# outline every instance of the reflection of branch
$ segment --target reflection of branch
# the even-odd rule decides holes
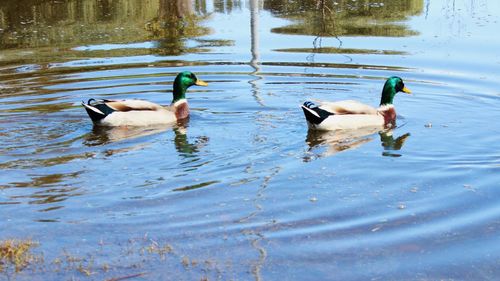
[[[325,4],[325,0],[320,0],[319,4],[321,4],[322,8],[322,12],[324,16],[325,12],[325,9],[328,10],[329,13],[332,13],[331,9],[327,6]]]
[[[429,8],[430,0],[427,0],[426,4],[425,15],[425,19],[429,18],[428,17],[429,12]]]
[[[333,34],[329,32],[328,33],[326,22],[326,15],[325,11],[327,10],[328,11],[329,19],[334,23],[333,28],[334,32],[335,30],[335,18],[332,17],[333,13],[331,9],[325,4],[325,0],[320,0],[320,2],[322,13],[322,19],[321,17],[322,23],[322,32],[327,35],[333,36],[335,38],[339,41],[339,48],[341,47],[343,43],[342,41],[335,32]]]
[[[322,49],[322,37],[327,36],[332,37],[338,40],[339,44],[336,48],[341,48],[344,42],[340,38],[336,32],[335,18],[333,16],[333,11],[328,6],[325,2],[325,0],[317,0],[317,10],[321,9],[321,30],[318,34],[313,41],[313,48],[315,51],[311,55],[307,57],[307,60],[314,61],[314,54],[316,53],[316,49]],[[328,30],[327,21],[328,23],[327,19],[333,23],[332,29],[333,33]],[[344,54],[342,55],[348,58],[350,63],[352,61],[351,57]]]

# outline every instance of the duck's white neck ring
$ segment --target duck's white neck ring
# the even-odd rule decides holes
[[[180,105],[180,104],[187,103],[187,100],[185,99],[181,99],[172,104],[175,108],[176,107]]]

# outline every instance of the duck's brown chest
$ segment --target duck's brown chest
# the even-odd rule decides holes
[[[384,126],[387,128],[391,128],[395,126],[396,124],[396,112],[394,108],[392,107],[381,112],[384,118]]]
[[[175,114],[177,119],[183,119],[188,117],[189,115],[189,107],[187,103],[185,102],[180,104],[175,107]]]

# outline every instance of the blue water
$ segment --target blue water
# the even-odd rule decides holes
[[[499,18],[500,4],[494,1],[411,1],[417,12],[401,12],[401,17],[384,23],[372,8],[373,19],[358,24],[366,26],[388,23],[403,29],[405,34],[343,34],[336,37],[314,34],[277,32],[301,21],[274,2],[196,1],[189,14],[204,32],[199,36],[186,32],[174,41],[167,32],[162,39],[143,30],[160,4],[148,0],[130,15],[130,23],[120,17],[124,11],[111,4],[112,19],[80,20],[70,27],[76,42],[56,39],[49,34],[66,24],[64,17],[24,25],[5,16],[15,8],[0,6],[0,15],[16,24],[1,23],[0,79],[0,239],[31,239],[39,243],[32,254],[45,257],[17,273],[6,269],[0,279],[29,280],[104,280],[123,277],[133,280],[421,280],[495,280],[499,274],[498,234],[500,223],[498,176],[500,165],[499,89],[500,42],[495,36]],[[205,88],[190,88],[187,94],[192,111],[188,121],[173,127],[94,129],[79,101],[91,98],[140,98],[167,105],[171,99],[171,84],[177,72],[190,70],[211,85]],[[331,100],[354,99],[376,106],[386,77],[400,75],[414,94],[396,96],[397,128],[389,132],[358,132],[315,134],[308,131],[299,105],[309,99]],[[43,15],[49,8],[43,4],[27,3]],[[97,1],[86,0],[90,11],[102,11]],[[47,41],[31,35],[47,30]],[[395,1],[380,1],[389,10]],[[352,3],[354,10],[366,7]],[[337,51],[318,52],[329,47]],[[133,6],[135,1],[120,1]]]

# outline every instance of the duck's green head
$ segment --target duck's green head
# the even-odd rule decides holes
[[[200,79],[197,78],[196,75],[191,72],[187,71],[185,71],[178,74],[174,82],[173,89],[173,99],[172,103],[174,103],[178,101],[178,100],[185,99],[185,95],[186,91],[189,87],[193,85],[204,86],[208,86],[208,84]]]
[[[382,93],[380,105],[384,105],[393,104],[393,100],[397,92],[403,92],[409,94],[412,92],[407,88],[405,86],[402,79],[399,77],[394,76],[389,78],[388,78],[384,86]]]

